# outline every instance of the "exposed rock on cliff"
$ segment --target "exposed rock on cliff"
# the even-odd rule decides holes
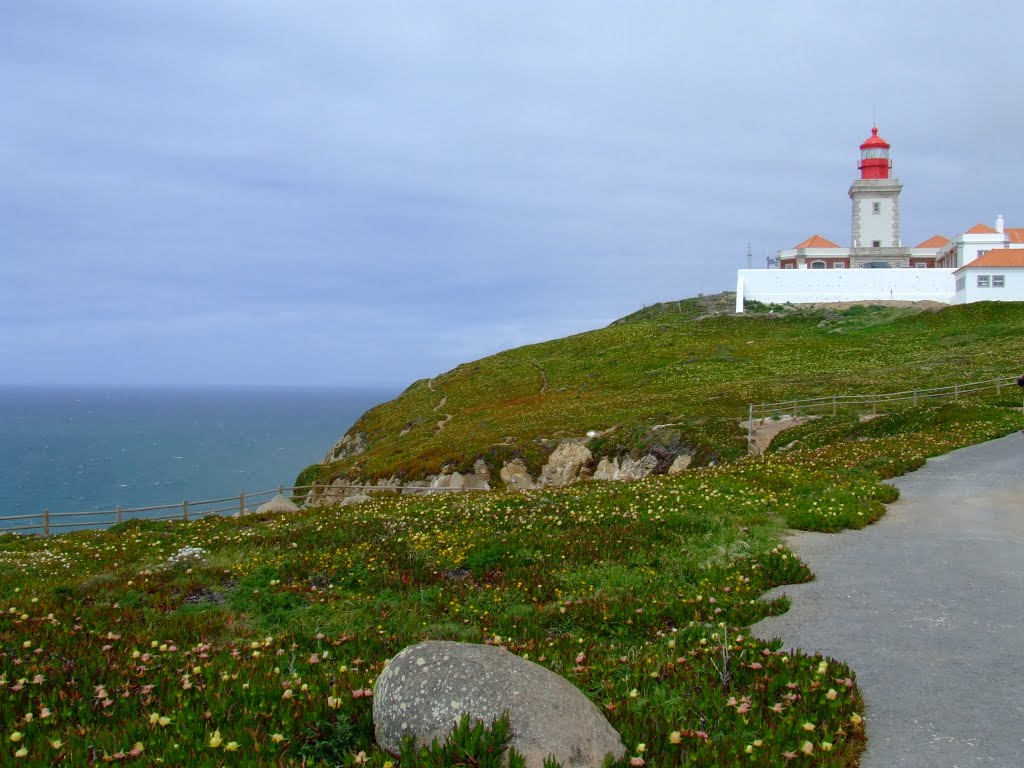
[[[537,485],[546,486],[561,487],[587,477],[593,460],[593,456],[590,450],[581,441],[565,441],[558,445],[549,457],[541,472]]]
[[[522,460],[517,458],[505,463],[502,467],[499,474],[502,481],[509,488],[515,490],[528,490],[535,487],[534,479],[530,474],[525,464]]]
[[[636,480],[646,477],[654,472],[658,466],[658,460],[654,455],[647,454],[638,459],[634,459],[628,456],[621,458],[614,458],[604,457],[598,464],[593,474],[593,480]]]
[[[323,463],[326,464],[337,461],[364,453],[367,448],[366,433],[358,432],[353,434],[347,434],[340,439],[331,449],[326,455]]]

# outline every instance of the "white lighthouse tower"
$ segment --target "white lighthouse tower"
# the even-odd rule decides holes
[[[878,135],[878,127],[873,127],[869,138],[860,145],[861,156],[858,165],[862,175],[850,185],[849,193],[852,203],[852,224],[851,267],[886,267],[909,266],[908,254],[902,247],[900,236],[899,197],[902,186],[898,180],[890,177],[892,165],[889,155],[891,145]]]

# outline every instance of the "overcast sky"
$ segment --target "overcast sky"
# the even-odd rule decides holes
[[[1003,213],[1009,226],[1022,226],[1021,5],[1009,2],[749,2],[449,1],[11,0],[0,20],[0,384],[404,384],[503,349],[599,327],[646,304],[732,289],[750,242],[756,262],[817,232],[845,246],[850,238],[848,187],[874,114],[902,183],[902,242],[910,246],[934,234],[951,235]]]

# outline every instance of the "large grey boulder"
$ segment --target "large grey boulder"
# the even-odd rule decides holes
[[[377,744],[396,755],[405,736],[412,734],[419,745],[428,745],[435,739],[442,743],[464,713],[489,725],[507,711],[512,735],[509,745],[523,755],[528,768],[539,768],[550,754],[566,768],[600,767],[608,753],[619,759],[626,751],[620,737],[596,707],[571,683],[547,669],[498,647],[445,641],[429,641],[405,648],[388,664],[375,682],[373,714]]]
[[[258,507],[256,511],[257,514],[267,512],[296,512],[299,508],[291,501],[282,495],[278,493],[275,497]]]

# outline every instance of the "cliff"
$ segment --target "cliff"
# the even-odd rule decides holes
[[[561,485],[582,478],[629,479],[737,458],[746,451],[746,433],[740,425],[749,403],[949,384],[1003,375],[1015,370],[1024,354],[1024,305],[1009,303],[985,303],[946,308],[873,306],[815,307],[753,306],[743,316],[729,314],[729,294],[651,306],[598,330],[502,352],[412,384],[400,396],[367,412],[327,453],[322,462],[302,470],[296,484],[340,485],[372,482],[387,486],[528,487]]]

